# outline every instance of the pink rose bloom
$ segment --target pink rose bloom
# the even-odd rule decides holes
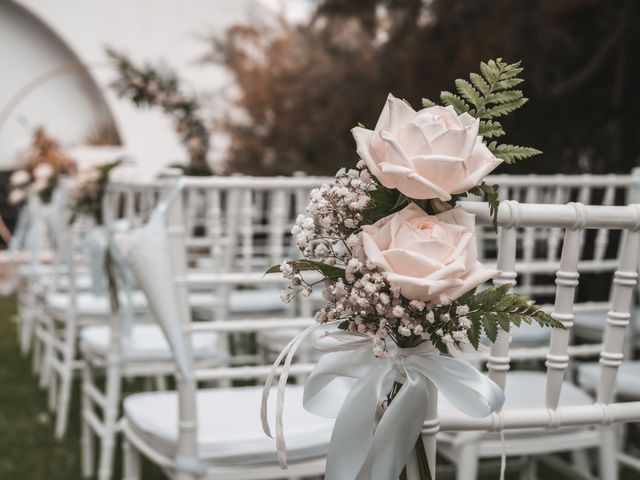
[[[34,168],[33,173],[34,177],[38,180],[48,180],[54,174],[54,170],[52,166],[46,163],[41,163]]]
[[[22,186],[26,184],[30,181],[30,176],[28,172],[24,170],[16,170],[10,177],[10,185],[13,187],[18,187]]]
[[[8,197],[8,202],[12,205],[16,205],[23,202],[26,198],[26,193],[23,189],[16,188],[11,191]]]
[[[429,215],[416,205],[412,203],[401,211],[386,217],[371,225],[363,226],[362,231],[363,251],[369,261],[387,274],[387,278],[392,287],[397,287],[405,298],[434,303],[447,303],[453,300],[499,274],[496,270],[485,268],[477,259],[477,251],[475,235],[475,217],[458,207],[433,216]]]
[[[483,179],[503,161],[491,153],[478,135],[479,120],[466,113],[458,115],[452,107],[435,106],[415,111],[403,101],[390,95],[373,131],[359,127],[351,130],[356,141],[358,154],[367,165],[369,169],[385,187],[398,190],[408,198],[450,200],[452,194],[462,193],[482,183]]]

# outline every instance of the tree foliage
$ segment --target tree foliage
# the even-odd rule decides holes
[[[245,115],[226,118],[219,125],[231,137],[228,170],[251,173],[288,174],[300,169],[315,173],[333,173],[337,167],[354,163],[354,144],[348,130],[359,122],[373,128],[388,92],[417,104],[421,98],[440,98],[440,91],[471,70],[476,72],[441,98],[459,109],[476,109],[484,113],[481,133],[506,162],[513,162],[537,152],[516,147],[520,144],[537,145],[546,155],[510,168],[510,172],[561,173],[628,171],[635,165],[640,147],[636,117],[640,102],[634,80],[640,73],[640,64],[633,61],[640,42],[640,5],[630,0],[551,0],[479,2],[475,0],[324,0],[307,25],[294,26],[283,23],[279,30],[248,26],[236,26],[215,43],[216,59],[230,68],[239,85],[238,105]],[[500,57],[504,59],[522,59],[527,68],[522,85],[517,65],[491,83],[496,71],[487,63],[477,72],[479,60]],[[513,114],[501,125],[500,115],[521,106],[525,97],[531,99],[525,111]]]

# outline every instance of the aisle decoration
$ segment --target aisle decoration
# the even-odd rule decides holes
[[[159,107],[165,113],[174,119],[176,130],[189,154],[190,158],[190,163],[185,170],[186,175],[211,175],[211,170],[207,162],[207,156],[210,145],[209,133],[205,122],[201,115],[199,102],[195,96],[186,94],[182,90],[178,77],[167,69],[162,69],[147,65],[143,67],[137,67],[123,54],[110,49],[106,52],[117,64],[119,77],[112,85],[121,97],[128,97],[137,107]]]
[[[43,128],[38,128],[34,131],[32,144],[25,157],[25,164],[24,168],[14,171],[10,178],[10,185],[11,189],[8,199],[10,204],[20,206],[28,200],[29,192],[34,191],[45,205],[51,201],[53,192],[61,177],[72,175],[76,172],[77,168],[74,160],[65,154],[60,145],[53,137],[49,136]]]
[[[316,285],[323,285],[327,304],[314,315],[318,323],[293,339],[279,356],[265,386],[262,409],[263,429],[271,435],[265,406],[277,368],[284,359],[284,372],[279,378],[276,420],[276,441],[281,466],[286,467],[286,448],[281,416],[288,369],[298,345],[319,325],[335,327],[314,340],[314,346],[326,352],[306,381],[304,407],[315,414],[337,418],[328,453],[326,476],[327,480],[408,478],[405,468],[415,445],[420,479],[435,478],[435,444],[423,445],[421,431],[428,407],[439,390],[459,411],[481,418],[501,409],[504,399],[501,389],[478,370],[454,356],[466,342],[478,349],[482,334],[494,342],[500,329],[508,331],[512,325],[536,322],[544,327],[563,327],[525,297],[509,293],[509,285],[479,289],[483,284],[500,273],[481,264],[477,258],[474,218],[455,203],[468,194],[486,195],[495,224],[498,207],[497,186],[486,185],[484,178],[501,163],[509,163],[541,153],[531,148],[498,143],[495,139],[506,133],[496,119],[524,105],[526,100],[516,86],[521,83],[519,63],[508,64],[499,59],[481,64],[481,73],[456,81],[457,93],[441,92],[442,107],[424,99],[422,109],[416,111],[406,102],[390,95],[373,131],[360,126],[352,130],[360,160],[355,169],[338,171],[334,180],[313,191],[306,212],[299,216],[291,232],[304,258],[273,266],[267,273],[280,273],[291,282],[282,299],[289,301],[298,295],[309,296]]]
[[[102,165],[95,165],[83,166],[78,172],[71,194],[74,214],[87,217],[94,223],[94,228],[87,233],[85,242],[92,280],[94,294],[100,294],[107,288],[112,312],[116,314],[120,309],[120,299],[118,293],[118,280],[122,283],[127,299],[127,307],[124,312],[126,319],[125,328],[129,328],[132,321],[131,300],[132,278],[123,258],[112,237],[116,233],[125,231],[130,227],[124,222],[116,222],[111,225],[106,225],[103,216],[103,203],[109,182],[110,172],[123,163],[122,158]]]

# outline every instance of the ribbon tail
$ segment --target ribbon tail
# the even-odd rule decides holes
[[[423,422],[427,412],[427,392],[426,379],[417,372],[406,369],[407,380],[384,413],[376,429],[363,467],[355,478],[357,480],[386,480],[398,478],[405,467],[418,438],[421,434]]]
[[[376,415],[386,378],[390,372],[390,368],[381,368],[357,380],[344,402],[336,419],[329,446],[325,476],[326,480],[360,479],[360,473],[370,451],[370,445],[376,426]],[[386,480],[393,477],[385,477]]]
[[[504,402],[504,394],[498,385],[477,369],[464,361],[453,358],[442,356],[421,357],[413,356],[406,359],[408,369],[415,370],[431,381],[445,398],[458,410],[470,416],[478,418],[485,417],[500,409]]]

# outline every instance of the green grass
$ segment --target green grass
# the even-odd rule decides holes
[[[80,480],[78,386],[75,386],[68,433],[64,441],[55,441],[53,437],[53,415],[47,410],[45,393],[38,388],[36,377],[32,374],[29,360],[20,355],[17,344],[15,326],[11,318],[15,315],[15,303],[12,299],[0,298],[0,480]],[[142,480],[161,480],[166,478],[154,467],[145,461]],[[539,478],[547,480],[561,480],[559,477],[541,468]],[[620,480],[630,480],[639,478],[636,472],[624,471]],[[119,449],[116,463],[114,479],[121,478]],[[497,474],[484,476],[485,480],[495,480]]]

